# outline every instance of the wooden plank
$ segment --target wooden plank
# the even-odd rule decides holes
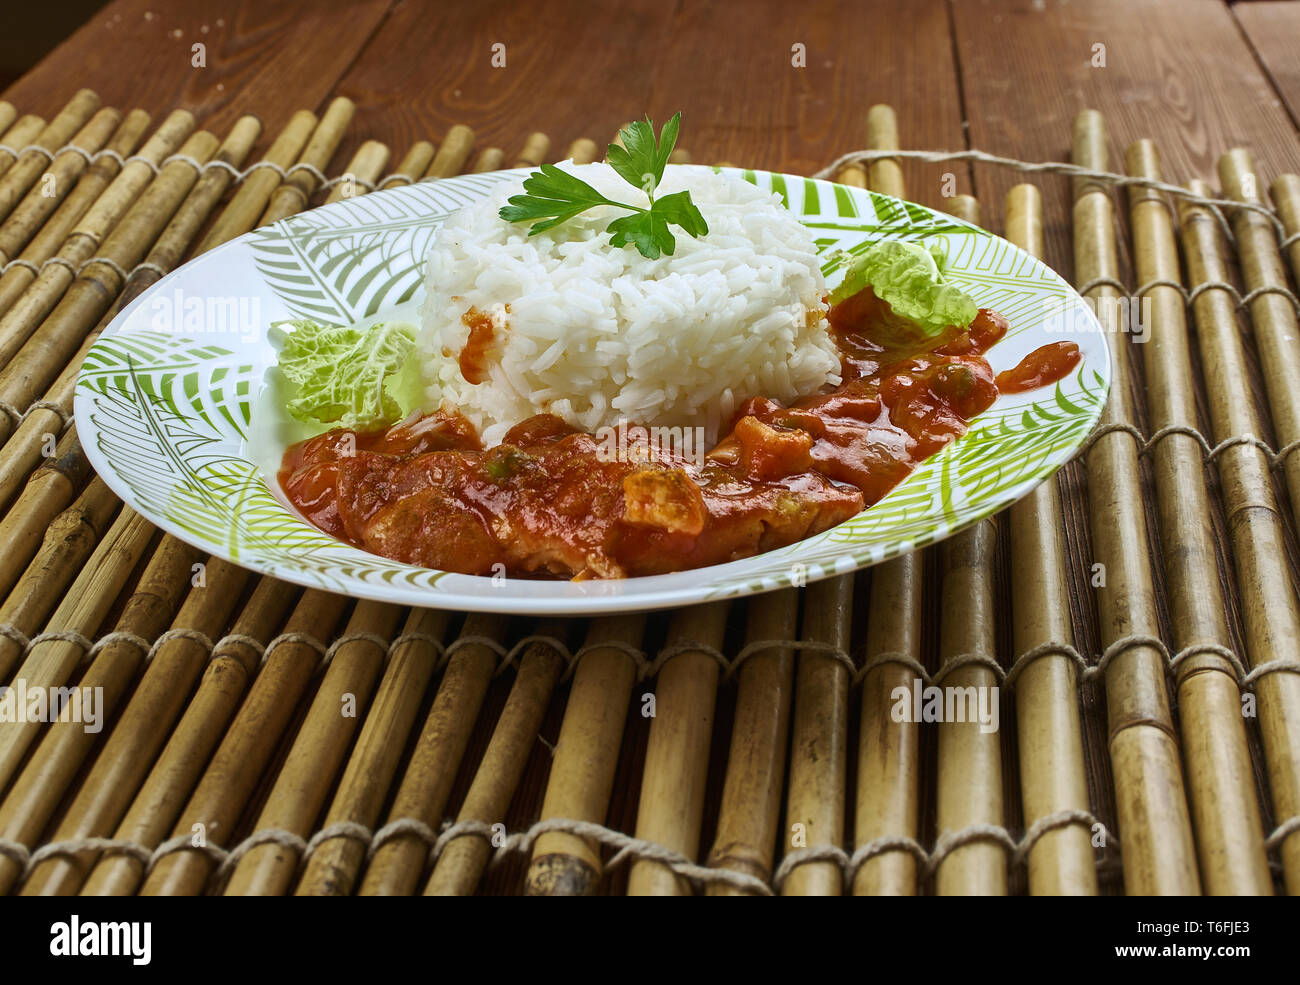
[[[552,138],[550,160],[562,156],[573,139],[588,135],[603,147],[623,122],[646,111],[645,95],[654,65],[663,53],[664,32],[672,9],[656,0],[627,0],[616,5],[564,0],[544,5],[491,0],[477,3],[445,4],[398,4],[336,88],[337,93],[353,99],[366,136],[389,144],[398,155],[416,139],[439,140],[453,124],[464,123],[475,129],[477,147],[498,146],[506,152],[508,167],[530,132],[542,131]]]
[[[1300,127],[1300,6],[1292,2],[1263,2],[1236,5],[1231,9],[1243,32],[1288,110],[1293,121]]]
[[[22,111],[50,116],[81,86],[97,90],[104,104],[124,109],[144,108],[158,121],[169,111],[182,107],[194,113],[200,126],[223,134],[241,114],[254,113],[263,121],[263,144],[272,139],[297,108],[322,109],[331,91],[387,14],[392,0],[363,0],[343,6],[327,3],[304,5],[278,0],[223,0],[217,3],[158,4],[155,0],[117,0],[101,10],[2,95]],[[205,44],[204,67],[194,67],[194,44]]]

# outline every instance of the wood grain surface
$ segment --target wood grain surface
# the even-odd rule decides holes
[[[1300,124],[1300,5],[1288,0],[1240,4],[1233,8],[1233,13],[1247,41],[1251,45],[1260,64],[1271,80],[1278,95],[1286,107],[1293,122]]]
[[[329,0],[307,4],[268,0],[236,0],[161,4],[153,0],[119,0],[106,6],[31,71],[8,89],[3,97],[28,112],[51,113],[35,106],[58,107],[82,86],[96,90],[105,105],[147,110],[157,121],[174,108],[190,110],[202,127],[223,135],[241,114],[253,113],[263,121],[262,143],[254,152],[260,152],[298,108],[323,110],[341,76],[360,54],[389,11],[391,0]],[[195,65],[198,44],[204,45],[202,66]]]

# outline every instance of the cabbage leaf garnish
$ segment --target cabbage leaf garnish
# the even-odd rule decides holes
[[[289,386],[288,412],[298,421],[365,430],[392,424],[419,401],[418,375],[411,369],[409,357],[415,344],[415,327],[403,322],[377,323],[368,327],[323,325],[309,320],[290,320],[273,323],[268,336],[279,352],[278,367]]]
[[[888,304],[893,314],[913,323],[927,336],[937,336],[950,326],[965,329],[979,313],[975,300],[944,278],[947,257],[936,247],[926,248],[916,243],[882,239],[850,260],[843,281],[830,294],[830,304],[835,304],[870,287],[877,297]]]

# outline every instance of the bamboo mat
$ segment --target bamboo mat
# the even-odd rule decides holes
[[[1145,297],[1147,340],[1110,332],[1116,383],[1100,429],[1081,456],[1011,509],[937,546],[856,574],[738,602],[588,621],[520,619],[405,609],[296,588],[202,556],[125,509],[90,470],[69,417],[80,356],[118,309],[182,262],[255,227],[326,201],[406,182],[599,154],[596,141],[531,134],[516,148],[478,148],[468,126],[404,149],[366,141],[346,163],[332,159],[355,109],[339,98],[320,116],[301,110],[254,162],[261,126],[250,115],[225,134],[207,134],[182,110],[155,125],[142,111],[118,112],[83,90],[49,123],[0,104],[0,686],[103,688],[106,727],[92,734],[76,723],[0,723],[0,891],[10,894],[497,894],[1300,893],[1300,676],[1295,523],[1300,494],[1300,338],[1290,277],[1300,274],[1300,178],[1286,174],[1262,189],[1247,150],[1229,150],[1219,162],[1219,193],[1194,180],[1189,199],[1160,184],[1158,149],[1143,141],[1125,151],[1126,182],[1108,176],[1104,120],[1087,111],[1075,123],[1072,160],[1090,173],[1051,168],[1036,181],[1072,180],[1075,280],[1106,322],[1121,315],[1113,300]],[[893,689],[923,684],[1000,689],[999,728],[892,721]],[[871,108],[864,156],[842,160],[837,179],[904,197],[893,111]],[[1044,218],[1038,188],[1024,183],[1008,194],[1004,236],[1040,253]],[[938,204],[977,222],[978,202],[962,196]]]

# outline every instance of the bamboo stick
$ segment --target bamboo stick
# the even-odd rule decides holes
[[[834,180],[839,183],[850,187],[867,188],[867,177],[865,167],[855,162],[851,162],[840,169],[836,174]]]
[[[1265,293],[1255,298],[1249,306],[1270,412],[1279,448],[1300,440],[1300,396],[1295,385],[1300,376],[1300,323],[1291,300],[1277,293]],[[1234,211],[1230,218],[1245,286],[1250,291],[1272,288],[1289,288],[1272,224],[1258,213],[1242,209]],[[1217,166],[1225,197],[1260,205],[1261,198],[1252,152],[1238,147],[1221,156]],[[1280,464],[1291,502],[1293,516],[1300,523],[1300,455],[1290,454]]]
[[[50,156],[70,140],[87,122],[99,107],[99,96],[90,89],[80,89],[60,112],[34,139],[29,150],[22,151],[14,162],[0,177],[0,221],[4,220],[46,169]]]
[[[408,184],[421,177],[432,160],[436,150],[433,144],[427,141],[421,140],[412,145],[394,172],[393,177],[401,177],[405,179],[401,184]]]
[[[942,575],[939,686],[965,689],[993,697],[977,699],[981,705],[998,699],[997,677],[989,667],[977,665],[960,666],[948,671],[949,662],[965,653],[996,658],[996,637],[993,577],[996,531],[994,524],[984,521],[940,545]],[[940,721],[938,728],[937,828],[940,838],[976,825],[1002,826],[1004,822],[1000,738],[976,721]],[[936,895],[1005,895],[1007,890],[1007,860],[1004,847],[986,841],[972,841],[953,850],[940,861],[935,872]],[[1008,233],[1017,209],[1024,209],[1025,185],[1020,185],[1008,192]]]
[[[317,124],[316,115],[307,110],[299,110],[291,118],[269,147],[260,163],[267,166],[254,168],[244,178],[237,192],[194,250],[196,255],[202,254],[253,228],[280,182],[279,174],[295,162]]]
[[[1242,621],[1251,666],[1295,657],[1295,641],[1300,638],[1300,613],[1288,569],[1283,516],[1271,482],[1270,461],[1263,449],[1249,442],[1226,446],[1216,459],[1240,593]],[[1202,292],[1193,307],[1215,442],[1241,436],[1265,434],[1250,383],[1247,359],[1232,296],[1220,290]],[[1275,817],[1281,822],[1300,811],[1293,771],[1300,759],[1295,746],[1296,674],[1276,673],[1259,678],[1254,688]],[[1223,243],[1215,217],[1203,207],[1180,203],[1181,230],[1190,283],[1193,287],[1212,282],[1229,282],[1228,250]],[[1281,842],[1280,851],[1286,890],[1293,895],[1300,893],[1300,839],[1293,835]],[[1194,194],[1208,196],[1211,190],[1201,181],[1188,184]],[[1214,747],[1217,738],[1207,734],[1197,744]]]
[[[528,136],[512,167],[517,168],[524,168],[537,167],[545,161],[550,150],[551,142],[549,137],[545,133],[535,132]]]
[[[212,167],[200,177],[157,239],[146,257],[146,263],[168,272],[178,265],[212,211],[236,180],[228,168]],[[236,121],[226,138],[212,155],[211,163],[223,163],[237,169],[242,165],[261,132],[261,122],[256,116],[246,115]],[[147,268],[132,271],[115,306],[118,310],[165,274]],[[240,197],[238,192],[232,204]],[[220,218],[227,217],[224,210]]]
[[[119,518],[99,545],[47,624],[47,631],[74,632],[88,637],[96,632],[107,614],[121,587],[142,556],[154,532],[153,528],[133,512]],[[63,686],[85,655],[77,641],[51,640],[30,647],[14,678],[25,681],[28,688]],[[15,774],[25,753],[40,731],[41,723],[20,721],[0,723],[0,792],[5,789]]]
[[[453,781],[486,694],[496,662],[495,650],[481,643],[471,642],[457,648],[449,663],[389,812],[388,819],[416,819],[436,828],[440,822]],[[375,852],[360,888],[360,895],[412,895],[421,881],[428,846],[416,836],[405,834],[383,843]],[[462,631],[462,637],[484,637],[500,644],[505,640],[505,620],[498,616],[470,614]]]
[[[582,657],[578,662],[551,768],[540,818],[605,823],[627,712],[637,674],[636,662],[618,646],[636,646],[644,635],[645,613],[594,620],[589,626]],[[602,876],[600,848],[588,840],[565,832],[551,831],[536,838],[524,888],[528,895],[590,895],[595,892]]]
[[[207,840],[232,842],[236,824],[295,709],[321,662],[321,653],[306,642],[289,641],[273,649],[254,681],[246,698],[177,820],[172,837],[189,836],[201,830]],[[161,858],[140,888],[141,895],[195,895],[202,891],[214,867],[209,855],[187,848]],[[324,642],[342,614],[341,599],[316,589],[305,592],[289,622]]]
[[[946,210],[949,214],[962,219],[978,226],[980,219],[978,202],[973,196],[966,194],[960,194],[954,196],[948,203]]]
[[[100,832],[116,822],[113,837],[154,848],[160,844],[176,820],[245,695],[248,684],[258,672],[259,653],[243,641],[230,641],[217,648],[203,670],[200,683],[174,730],[167,734],[167,723],[159,723],[151,742],[165,744],[161,754],[150,770],[148,756],[134,763],[129,754],[105,753],[106,770],[99,789],[80,794],[68,816],[70,824],[82,802],[90,799],[82,822]],[[283,614],[299,594],[297,588],[272,578],[261,578],[232,631],[265,646],[283,621]],[[128,855],[101,856],[80,891],[84,895],[132,895],[146,874],[138,860]],[[303,594],[284,627],[285,633],[324,631],[328,634],[339,614],[338,598],[320,592]],[[108,782],[115,773],[130,771],[133,779],[119,788]],[[149,774],[137,792],[130,787],[146,768]],[[224,837],[226,832],[208,828],[213,839]],[[305,645],[285,642],[278,649]],[[181,698],[188,691],[171,692]],[[121,730],[133,734],[125,724]]]
[[[12,396],[25,407],[53,382],[82,343],[91,326],[104,314],[124,285],[124,274],[139,262],[195,182],[198,174],[192,164],[178,160],[162,168],[157,178],[117,221],[114,216],[103,216],[103,227],[113,227],[92,261],[96,243],[85,233],[75,241],[72,236],[59,255],[71,265],[53,265],[38,277],[34,291],[27,292],[0,322],[0,362],[8,361],[3,374]],[[184,143],[180,153],[205,163],[217,147],[217,139],[201,130]],[[0,432],[7,440],[15,423],[10,419]],[[46,316],[47,307],[57,299],[54,310]],[[83,226],[94,220],[93,209]]]
[[[901,687],[910,695],[919,678],[907,665],[891,661],[874,665],[862,680],[855,837],[859,846],[884,837],[918,838],[918,793],[920,769],[919,722],[893,720],[894,691]],[[873,570],[867,621],[866,657],[869,662],[885,654],[897,654],[922,663],[923,556],[914,551]],[[902,850],[881,853],[865,861],[856,871],[852,888],[855,895],[916,895],[917,888],[916,858]]]
[[[346,821],[374,830],[426,690],[434,675],[438,661],[438,649],[422,637],[442,640],[450,618],[446,611],[418,608],[412,610],[401,633],[416,636],[393,648],[392,654],[322,828]],[[320,844],[308,860],[295,895],[349,895],[366,857],[367,845],[351,838],[340,837]]]
[[[0,400],[15,408],[25,408],[56,378],[121,286],[121,278],[111,267],[99,262],[74,275],[96,252],[128,270],[140,259],[197,177],[192,166],[177,160],[160,171],[152,194],[140,195],[154,175],[151,167],[173,152],[193,127],[193,118],[185,111],[175,111],[126,166],[69,236],[58,255],[68,263],[45,267],[33,286],[0,321],[0,360],[12,356],[0,374]],[[185,146],[205,160],[212,152],[216,140],[210,136]],[[7,439],[16,424],[11,417],[0,426],[0,437]]]
[[[715,840],[707,861],[710,866],[748,874],[767,883],[771,882],[781,806],[794,669],[794,647],[784,646],[755,652],[740,665],[735,712]],[[796,639],[799,592],[791,588],[752,599],[747,606],[746,643]],[[719,884],[710,884],[707,895],[745,895],[741,890]]]
[[[486,147],[479,154],[472,168],[473,173],[485,173],[502,169],[504,162],[504,151],[498,147]]]
[[[17,117],[17,111],[15,107],[6,100],[0,100],[0,134],[4,134],[14,123]],[[4,143],[4,137],[0,136],[0,143]]]
[[[0,176],[4,175],[14,163],[22,149],[29,145],[45,127],[46,121],[37,115],[25,114],[5,130],[0,140],[0,145],[5,149],[0,149]]]
[[[82,180],[68,182],[69,186],[53,207],[54,217],[42,223],[32,223],[30,229],[24,230],[26,235],[36,237],[45,247],[39,253],[25,252],[23,258],[37,264],[53,255],[79,219],[116,177],[122,166],[121,159],[136,148],[150,122],[149,114],[137,108],[119,119],[102,149],[107,153],[88,162],[73,150],[66,153],[67,161],[81,160],[82,166]],[[86,130],[96,130],[100,121],[112,117],[117,111],[106,108],[97,113],[78,136],[82,137]],[[12,214],[6,221],[6,226],[19,222]]]
[[[155,180],[149,183],[116,223],[99,247],[98,255],[128,270],[144,257],[203,175],[202,166],[214,156],[222,144],[217,137],[205,130],[193,132],[182,144],[176,156],[180,158],[191,158],[199,167],[190,161],[178,159],[162,165]],[[81,276],[104,278],[112,271],[111,266],[102,271],[92,262]],[[114,283],[119,291],[124,278],[119,277]]]
[[[91,162],[85,154],[93,155],[102,148],[120,124],[123,117],[117,110],[106,107],[97,112],[72,139],[72,144],[87,154],[66,150],[56,156],[42,176],[38,186],[31,188],[0,227],[0,264],[4,264],[17,255],[67,196]]]
[[[55,517],[46,530],[42,546],[0,606],[0,625],[7,625],[30,637],[38,630],[74,579],[117,513],[120,503],[99,477],[95,477],[72,505]],[[0,682],[7,682],[11,672],[23,656],[23,649],[12,637],[4,636],[0,641]],[[20,569],[19,565],[9,566],[7,561],[2,569],[5,582],[13,581]]]
[[[58,252],[87,211],[102,197],[120,172],[122,166],[119,160],[131,153],[143,136],[150,120],[150,116],[139,109],[126,115],[105,148],[115,153],[99,159],[86,171],[65,199],[25,247],[19,258],[26,265],[12,265],[0,279],[0,315],[5,315],[37,278],[37,270]]]
[[[450,128],[424,176],[426,178],[442,178],[454,176],[461,171],[468,159],[474,143],[474,132],[470,127],[457,123]]]
[[[1218,895],[1272,894],[1236,672],[1227,659],[1204,651],[1183,662],[1176,670],[1184,758],[1202,879],[1207,893]],[[1227,646],[1231,643],[1220,579],[1201,444],[1190,434],[1170,433],[1152,448],[1173,641],[1178,650],[1193,646]],[[1158,286],[1147,293],[1151,305],[1150,335],[1143,349],[1149,422],[1153,433],[1168,427],[1195,428],[1198,424],[1187,334],[1187,312],[1183,294],[1172,286]],[[1165,280],[1182,283],[1171,209],[1163,196],[1152,190],[1132,188],[1129,195],[1137,281]],[[1162,181],[1157,151],[1151,140],[1140,140],[1126,150],[1128,174]]]
[[[825,653],[805,649],[797,657],[791,737],[790,785],[787,798],[785,847],[788,853],[824,845],[842,846],[844,839],[845,783],[846,779],[849,670],[841,661]],[[806,590],[802,639],[834,647],[844,653],[849,653],[853,575],[845,575],[817,582]],[[781,888],[782,895],[841,895],[842,873],[838,863],[823,861],[802,864],[789,873]]]
[[[379,645],[374,638],[390,641],[402,615],[402,609],[394,605],[363,600],[358,603],[343,635],[363,634],[369,638],[351,639],[337,649],[313,698],[309,709],[253,830],[282,829],[307,837],[325,801],[334,779],[347,754],[360,715],[364,714],[387,657],[387,647]],[[237,864],[225,889],[225,895],[281,895],[290,888],[299,863],[299,853],[289,846],[269,843],[253,847]]]
[[[148,264],[162,270],[171,269],[231,180],[229,171],[218,169],[203,175],[160,236],[148,257]],[[0,502],[8,502],[13,490],[39,458],[50,434],[61,428],[62,417],[51,408],[39,407],[25,417],[16,435],[5,444],[0,460]],[[110,311],[83,344],[82,349],[44,398],[46,404],[58,404],[65,416],[72,413],[73,391],[81,358],[112,316]],[[242,117],[235,125],[216,157],[236,167],[243,160],[260,130],[260,122],[254,117]],[[112,311],[119,309],[162,275],[158,269],[135,269]],[[14,555],[5,558],[7,569],[14,567]],[[140,127],[147,119],[146,114],[139,114]],[[3,591],[13,584],[10,577],[4,584]],[[10,533],[22,535],[11,528]]]
[[[1016,711],[1023,817],[1026,830],[1043,818],[1065,811],[1089,809],[1078,698],[1079,676],[1075,663],[1063,653],[1047,653],[1024,667],[1016,684]],[[1013,645],[1016,656],[1049,643],[1073,645],[1061,523],[1062,510],[1057,476],[1050,477],[1009,509],[1012,570],[1016,571]],[[1036,895],[1097,895],[1098,887],[1090,827],[1076,823],[1046,831],[1035,843],[1028,854],[1029,891]],[[1043,251],[1041,195],[1033,185],[1019,185],[1008,194],[1006,217],[1007,239],[1040,258]]]
[[[31,141],[46,125],[46,121],[40,116],[33,114],[25,114],[15,119],[11,119],[5,124],[0,136],[0,143],[9,150],[19,151]],[[9,165],[16,156],[10,155]]]
[[[577,139],[569,146],[566,157],[577,164],[590,163],[596,161],[599,155],[599,149],[593,140],[584,137]]]
[[[473,820],[491,824],[503,823],[511,800],[523,775],[530,754],[537,744],[538,734],[554,689],[564,665],[562,654],[544,641],[535,641],[524,651],[508,698],[457,818],[457,822]],[[445,846],[425,887],[425,895],[468,895],[473,892],[492,855],[492,844],[477,835],[467,835],[452,840]],[[548,635],[563,639],[566,624],[557,620],[544,622],[537,629],[538,635]]]
[[[368,140],[361,145],[345,169],[345,180],[334,186],[325,200],[327,205],[357,195],[357,182],[372,184],[379,178],[388,162],[390,151],[386,145],[378,141]],[[350,186],[346,179],[349,175],[353,179]]]
[[[109,834],[137,789],[180,714],[191,689],[210,656],[196,640],[181,637],[166,642],[153,657],[91,771],[75,793],[72,803],[50,839],[53,843]],[[192,629],[216,640],[250,574],[218,558],[206,560],[206,584],[192,588],[172,624],[172,629]],[[99,854],[87,852],[52,858],[37,865],[24,883],[22,895],[70,895],[78,890]],[[43,797],[61,793],[44,775],[40,779]],[[130,676],[111,682],[118,688],[128,684],[136,669],[132,666]]]
[[[53,521],[71,502],[85,484],[91,473],[89,463],[82,450],[74,428],[70,428],[52,449],[53,453],[31,477],[18,500],[0,522],[0,543],[6,544],[8,548],[0,559],[0,597],[4,597],[40,547],[43,536]]]
[[[1131,895],[1198,894],[1200,889],[1191,825],[1161,652],[1136,638],[1121,647],[1105,672],[1110,752],[1123,850],[1124,889]],[[1105,572],[1105,583],[1097,592],[1101,639],[1106,647],[1134,637],[1160,636],[1142,503],[1137,443],[1129,433],[1110,429],[1092,442],[1086,454],[1094,557]],[[1079,182],[1073,211],[1075,272],[1080,284],[1098,277],[1118,277],[1112,200],[1095,184]],[[1111,354],[1112,379],[1109,399],[1101,417],[1101,426],[1131,426],[1134,420],[1128,350],[1114,320],[1118,291],[1105,284],[1088,291],[1088,297],[1105,300],[1098,312]],[[1075,118],[1073,163],[1092,168],[1106,168],[1105,122],[1097,111],[1085,110]]]
[[[99,332],[98,328],[89,335],[85,343],[42,399],[48,406],[30,408],[9,440],[0,447],[0,509],[8,506],[24,483],[45,456],[51,438],[58,436],[68,420],[69,432],[75,427],[71,422],[72,406],[72,392],[82,360]],[[39,538],[45,524],[30,519],[21,521],[30,525],[29,534]],[[12,520],[7,516],[0,527],[13,530],[18,537],[20,518],[16,516]],[[0,558],[0,571],[17,562],[16,558]],[[11,585],[0,575],[0,596]],[[52,408],[57,405],[62,414]],[[31,559],[29,554],[22,562]]]
[[[662,664],[655,680],[655,715],[651,724],[639,798],[636,837],[669,848],[692,860],[697,857],[708,774],[708,765],[715,702],[720,666],[709,650],[720,652],[726,627],[728,604],[720,602],[678,610],[671,622],[666,645],[698,644],[700,648],[679,653]],[[662,863],[639,859],[631,865],[627,895],[691,895],[691,886]]]
[[[857,839],[859,845],[890,836],[917,837],[917,791],[919,767],[919,723],[893,721],[894,692],[900,688],[910,695],[917,683],[916,674],[905,665],[890,662],[875,666],[866,676],[863,687],[859,760]],[[873,587],[868,625],[867,658],[886,653],[899,653],[921,663],[921,578],[919,569],[903,577],[887,578],[878,593]],[[857,871],[853,887],[855,895],[912,894],[916,893],[916,860],[910,853],[900,850],[879,854],[865,861]],[[960,577],[960,561],[983,563],[994,546],[990,530],[975,529],[953,539],[946,558],[948,569]],[[977,564],[963,574],[980,588],[985,607],[974,605],[974,599],[962,599],[961,605],[977,611],[982,625],[989,617],[988,572]],[[978,202],[970,195],[956,195],[948,204],[947,212],[974,224],[979,222]],[[894,633],[881,632],[891,622]],[[919,565],[920,557],[911,555],[912,562]]]
[[[31,846],[45,827],[99,737],[65,714],[48,728],[0,806],[0,836]],[[117,631],[129,632],[146,641],[153,641],[169,625],[190,583],[191,568],[202,553],[175,540],[154,555],[116,625]],[[147,654],[133,642],[113,641],[95,656],[77,686],[100,696],[100,714],[107,720],[131,685]],[[234,601],[209,592],[205,600],[201,594],[181,610],[185,620],[176,625],[202,630],[214,621],[204,609],[215,607],[218,619],[223,621]],[[11,858],[7,866],[0,862],[0,893],[7,893],[22,872]],[[164,645],[172,649],[198,646],[193,640],[175,639]]]
[[[1286,238],[1290,239],[1300,232],[1300,175],[1292,174],[1282,174],[1277,177],[1270,187],[1270,194],[1279,217],[1283,222]],[[1295,240],[1284,250],[1293,274],[1296,278],[1300,280],[1300,240]]]
[[[317,175],[327,167],[355,113],[355,105],[345,97],[336,97],[330,104],[303,150],[299,163],[311,167],[289,173],[272,195],[257,224],[263,226],[296,213],[308,207],[311,198],[321,183]]]
[[[867,119],[867,147],[874,150],[895,150],[900,149],[896,115],[892,107],[880,103],[869,108]],[[904,197],[905,186],[901,166],[897,158],[883,158],[869,163],[867,185],[872,190],[900,198]]]

